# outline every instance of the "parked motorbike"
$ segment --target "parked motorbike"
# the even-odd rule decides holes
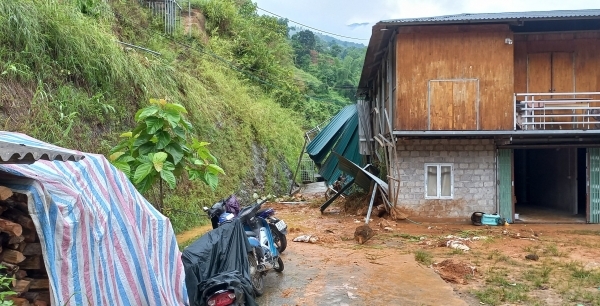
[[[279,253],[281,253],[287,248],[287,225],[284,221],[274,217],[276,211],[272,208],[265,209],[262,209],[256,212],[256,215],[265,220],[269,223],[269,226],[273,235],[273,239],[276,247]],[[227,207],[227,203],[233,196],[227,199],[217,202],[210,208],[204,207],[204,210],[210,217],[213,229],[218,227],[219,222],[224,222],[230,220],[238,215],[238,211],[234,208]],[[224,218],[220,221],[219,218]],[[230,213],[230,215],[224,213]]]
[[[204,207],[204,210],[210,218],[213,229],[220,227],[223,223],[227,223],[239,218],[243,225],[248,241],[252,248],[248,255],[248,260],[250,267],[250,279],[255,293],[258,297],[263,294],[264,290],[263,277],[269,270],[274,270],[277,272],[282,272],[284,268],[283,262],[279,255],[278,248],[271,227],[281,233],[276,225],[274,225],[279,223],[282,230],[286,231],[287,227],[284,222],[273,217],[274,210],[268,209],[260,211],[261,207],[267,200],[246,207],[241,210],[236,218],[232,212],[228,212],[225,205],[225,201],[216,202],[211,208]],[[287,242],[284,234],[278,235],[279,242],[279,246],[285,248]],[[274,224],[270,224],[264,217],[272,217]]]
[[[273,270],[281,273],[284,269],[284,264],[280,256],[274,241],[269,223],[263,218],[258,215],[258,212],[265,201],[243,208],[240,212],[238,218],[242,221],[246,235],[248,236],[248,240],[253,250],[251,254],[249,254],[250,274],[252,284],[255,294],[258,296],[262,295],[264,291],[263,277],[268,271]]]
[[[273,208],[268,208],[266,209],[262,209],[257,212],[257,216],[267,221],[271,230],[273,234],[273,239],[276,247],[279,253],[282,253],[286,249],[287,245],[287,237],[286,239],[287,231],[287,225],[284,221],[274,217],[275,211]]]

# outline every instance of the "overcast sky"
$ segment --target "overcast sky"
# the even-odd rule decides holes
[[[325,31],[350,37],[361,38],[366,40],[352,40],[367,45],[371,32],[371,27],[377,22],[382,20],[434,16],[463,13],[511,12],[528,11],[563,10],[590,9],[600,9],[600,0],[253,0],[260,8],[282,16],[294,21]],[[260,9],[258,13],[266,13]]]

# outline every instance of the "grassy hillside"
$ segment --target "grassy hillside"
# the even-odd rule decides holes
[[[182,104],[190,111],[189,118],[196,129],[196,136],[201,140],[211,142],[210,149],[226,172],[216,192],[199,183],[180,183],[177,190],[166,195],[165,205],[177,232],[199,224],[199,208],[229,194],[240,191],[266,193],[280,193],[288,187],[289,165],[293,165],[302,146],[302,127],[306,125],[303,100],[299,85],[285,77],[294,71],[289,48],[267,48],[254,54],[248,52],[261,44],[251,40],[254,34],[271,36],[270,42],[279,36],[278,31],[263,27],[265,33],[240,33],[243,14],[243,5],[225,1],[233,11],[226,11],[227,16],[207,16],[207,32],[199,31],[190,37],[180,31],[172,36],[164,36],[159,19],[153,18],[134,1],[70,0],[1,0],[0,8],[0,118],[5,130],[22,132],[51,143],[84,151],[105,154],[118,142],[118,134],[133,127],[133,117],[137,109],[146,105],[150,98],[163,98]],[[117,41],[131,43],[161,53],[160,57],[122,44]],[[249,68],[261,77],[262,83],[240,71]],[[257,27],[270,21],[256,19]],[[248,50],[239,49],[247,44]],[[206,1],[195,6],[207,5]]]

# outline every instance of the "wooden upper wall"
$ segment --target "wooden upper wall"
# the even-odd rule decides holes
[[[600,31],[590,32],[550,34],[531,34],[515,35],[514,48],[515,57],[514,68],[515,72],[514,83],[515,91],[519,93],[536,92],[600,92]]]
[[[394,130],[509,130],[513,128],[514,59],[513,46],[505,42],[506,38],[514,39],[508,25],[447,25],[445,26],[424,26],[402,27],[397,35],[396,44],[396,70],[397,100],[395,111]]]

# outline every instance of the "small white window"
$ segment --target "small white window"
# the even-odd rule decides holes
[[[453,169],[452,164],[425,164],[425,199],[453,199]]]

